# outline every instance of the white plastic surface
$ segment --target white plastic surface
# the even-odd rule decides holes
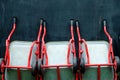
[[[58,41],[56,42],[50,42],[46,43],[46,47],[48,58],[48,65],[60,65],[67,64],[67,58],[68,50],[68,46],[69,42],[67,41]],[[70,67],[60,67],[60,74],[61,80],[74,80],[75,79],[75,75],[72,71]],[[56,69],[56,67],[52,67],[48,69],[47,69],[44,75],[44,78],[42,79],[47,80],[57,80],[58,79]],[[70,53],[70,61],[72,62],[73,55]],[[70,48],[72,48],[71,46]]]
[[[30,53],[30,49],[32,45],[32,42],[24,41],[14,41],[10,43],[9,52],[10,50],[9,54],[10,52],[10,66],[26,66],[27,68],[28,62],[28,58]],[[6,67],[5,74],[5,80],[17,80],[18,78],[18,73],[16,68],[8,69],[10,68],[7,69]],[[20,70],[21,75],[21,79],[24,80],[35,80],[35,77],[33,77],[30,70],[26,69],[20,69],[21,71]],[[32,53],[30,63],[30,64],[33,63],[33,62],[36,58],[35,53],[37,49],[37,45],[36,44],[33,46]]]
[[[68,41],[60,41],[58,42],[50,42],[46,43],[47,52],[48,56],[48,65],[56,65],[67,64],[67,60],[68,48]]]
[[[107,64],[108,62],[108,52],[109,46],[108,42],[104,41],[86,41],[88,47],[88,51],[90,58],[90,64]],[[83,43],[82,44],[82,48],[84,51],[82,55],[85,59],[86,64],[87,62],[87,60],[85,47]]]
[[[11,42],[9,50],[10,52],[10,66],[27,66],[28,62],[29,52],[30,54],[30,49],[32,45],[32,42],[22,41],[14,41],[12,42]],[[34,48],[33,52],[34,53],[36,49],[34,47],[33,50]],[[33,56],[33,54],[32,55],[32,60],[33,58],[34,57],[35,59],[35,56]]]
[[[108,54],[109,46],[108,42],[104,41],[86,41],[88,47],[88,51],[90,58],[90,64],[108,64]],[[98,66],[88,66],[90,67],[86,67],[85,73],[82,75],[82,80],[98,80]],[[113,80],[114,78],[114,74],[113,67],[111,66],[101,66],[100,69],[100,79],[103,80]],[[82,42],[82,48],[84,51],[82,55],[82,57],[84,57],[86,63],[87,63],[86,52],[84,44]]]

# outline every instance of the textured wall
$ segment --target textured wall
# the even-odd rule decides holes
[[[101,23],[102,19],[107,19],[108,23],[108,29],[114,40],[114,50],[116,55],[119,55],[119,47],[120,43],[118,41],[118,36],[120,33],[120,0],[0,0],[0,56],[2,57],[4,56],[5,44],[5,40],[7,37],[12,27],[12,17],[15,16],[18,18],[17,28],[13,37],[12,40],[32,40],[36,39],[39,26],[39,22],[40,18],[44,18],[47,22],[47,34],[46,41],[57,40],[69,40],[70,36],[69,31],[70,31],[69,26],[69,19],[73,18],[74,19],[78,19],[80,22],[81,33],[82,37],[86,39],[87,40],[98,40],[105,39],[104,35],[103,34]]]

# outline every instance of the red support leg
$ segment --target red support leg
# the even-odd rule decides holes
[[[80,72],[80,80],[82,80],[82,74]]]
[[[40,80],[43,80],[42,77],[43,76],[40,76]]]
[[[36,80],[39,80],[39,78],[37,74],[35,77]]]
[[[58,66],[57,67],[57,72],[58,80],[62,80],[60,78],[60,70]]]
[[[2,74],[2,80],[4,80],[4,74]]]
[[[75,80],[78,80],[78,73],[76,73]]]
[[[98,67],[98,80],[102,80],[100,78],[100,64]]]
[[[22,80],[21,79],[20,69],[19,68],[17,69],[18,73],[18,80]]]

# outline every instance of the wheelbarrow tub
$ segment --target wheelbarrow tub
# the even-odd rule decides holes
[[[90,64],[108,64],[108,54],[109,46],[108,42],[104,41],[86,41],[88,49],[88,51],[90,59]],[[83,75],[83,80],[99,80],[97,79],[98,75],[98,66],[88,66],[90,67],[86,67],[85,73]],[[100,69],[100,76],[101,80],[113,80],[114,76],[113,77],[114,73],[113,68],[112,66],[101,66]],[[85,64],[87,64],[87,58],[85,46],[82,42],[82,48],[83,52],[82,56],[85,60]]]
[[[58,41],[54,42],[50,42],[46,43],[46,47],[48,58],[48,65],[63,65],[68,64],[67,61],[68,47],[69,42],[67,41]],[[75,75],[72,71],[72,68],[68,67],[60,67],[60,76],[61,80],[75,80]],[[57,73],[57,68],[53,67],[47,69],[45,69],[44,76],[44,80],[58,80]],[[70,62],[72,64],[73,55],[70,55],[70,59],[71,57]]]
[[[10,55],[10,62],[9,66],[19,66],[17,67],[22,66],[23,66],[27,67],[28,65],[28,58],[30,53],[30,49],[32,45],[32,42],[24,41],[15,41],[11,42],[9,49]],[[17,80],[18,79],[18,75],[17,70],[16,68],[6,68],[5,73],[5,80]],[[34,80],[36,79],[32,76],[31,71],[32,70],[24,69],[20,69],[21,79],[24,80]],[[32,51],[32,56],[30,62],[31,65],[32,61],[34,61],[36,58],[35,54],[34,54],[37,49],[37,47],[35,44]]]

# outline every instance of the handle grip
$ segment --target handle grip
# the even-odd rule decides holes
[[[77,19],[76,22],[76,26],[79,27],[79,23]]]
[[[15,24],[17,22],[17,18],[15,17],[13,17],[13,23]]]
[[[106,26],[107,24],[107,22],[104,18],[103,23],[103,25]]]
[[[44,27],[46,27],[46,21],[44,21],[43,24]]]
[[[43,23],[43,19],[40,20],[40,25],[44,24]]]
[[[70,21],[71,26],[73,26],[74,21],[73,20],[72,18]]]

